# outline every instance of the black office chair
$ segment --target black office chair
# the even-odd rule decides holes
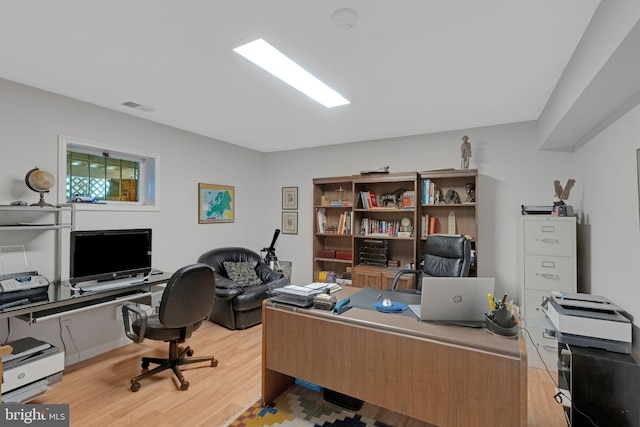
[[[143,373],[131,379],[130,391],[137,392],[140,387],[140,380],[171,368],[180,383],[179,390],[188,390],[189,382],[185,380],[180,370],[180,365],[209,361],[212,367],[217,366],[218,362],[213,356],[192,358],[193,350],[189,347],[184,348],[177,346],[191,336],[192,332],[199,328],[203,321],[208,317],[215,298],[215,283],[213,270],[205,264],[192,264],[184,267],[175,272],[167,283],[161,299],[158,314],[149,315],[135,304],[125,304],[122,309],[126,335],[135,342],[141,342],[146,338],[169,342],[169,354],[168,359],[146,357],[142,358]],[[150,363],[159,364],[154,369],[147,371]]]
[[[400,270],[394,278],[391,287],[392,290],[396,290],[397,283],[401,276],[405,274],[415,274],[416,278],[416,289],[402,290],[397,290],[402,292],[421,293],[422,277],[464,277],[468,276],[471,262],[471,242],[463,236],[457,235],[429,235],[426,240],[422,259],[424,267],[420,270],[412,270],[408,269]]]

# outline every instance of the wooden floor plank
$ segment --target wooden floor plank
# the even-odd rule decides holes
[[[260,398],[261,380],[261,347],[262,329],[261,325],[243,331],[232,331],[206,321],[187,343],[195,350],[195,356],[215,355],[219,362],[218,367],[211,367],[206,363],[190,366],[184,369],[184,377],[191,383],[188,391],[180,391],[171,370],[141,381],[142,388],[136,393],[129,391],[130,378],[139,374],[141,356],[165,357],[168,350],[168,344],[147,340],[139,344],[132,343],[89,360],[72,365],[65,370],[62,381],[53,385],[52,389],[30,403],[70,403],[71,427],[134,426],[138,427],[151,426],[157,427],[182,425],[214,427],[223,426]],[[529,407],[528,426],[533,427],[566,427],[561,407],[553,400],[554,384],[551,377],[544,371],[529,367]],[[425,424],[366,403],[363,415],[383,421],[398,427],[421,427]]]

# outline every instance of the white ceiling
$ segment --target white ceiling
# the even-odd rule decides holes
[[[257,0],[96,0],[0,0],[0,77],[132,115],[263,152],[268,152],[485,126],[538,119],[546,103],[598,5],[598,0]],[[282,83],[232,51],[233,47],[261,36],[349,99],[353,103],[329,110]],[[336,30],[329,21],[334,11],[345,6],[355,10],[359,18],[351,31]],[[146,113],[120,105],[129,100],[156,110]]]

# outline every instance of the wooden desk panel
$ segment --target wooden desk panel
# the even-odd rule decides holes
[[[486,331],[424,324],[410,319],[354,308],[340,317],[318,310],[296,310],[280,305],[275,307],[266,301],[263,312],[263,403],[268,403],[284,391],[297,377],[411,417],[442,426],[495,425],[526,425],[526,353],[517,340],[491,336]],[[481,350],[464,345],[432,339],[422,325],[447,335],[476,335],[475,340],[493,342],[495,351]],[[406,334],[390,320],[398,320],[400,325],[417,325]],[[496,348],[495,342],[505,344],[506,350]],[[372,316],[378,319],[378,326],[371,321]],[[516,353],[521,353],[522,357],[514,356],[514,347]]]

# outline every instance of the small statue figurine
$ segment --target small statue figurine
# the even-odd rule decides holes
[[[446,193],[444,199],[444,203],[447,204],[459,204],[460,202],[460,198],[458,194],[455,190],[451,189],[449,189]]]
[[[471,146],[468,140],[469,140],[468,136],[466,135],[462,137],[463,142],[461,146],[462,168],[466,170],[469,169],[469,159],[472,155]]]
[[[475,184],[471,183],[467,183],[466,185],[465,183],[465,188],[466,196],[465,203],[470,203],[475,202]]]
[[[566,184],[564,188],[561,185],[559,180],[555,180],[554,183],[555,194],[553,199],[553,203],[555,206],[564,205],[564,200],[568,200],[570,192],[573,187],[575,183],[575,179],[569,179]]]

